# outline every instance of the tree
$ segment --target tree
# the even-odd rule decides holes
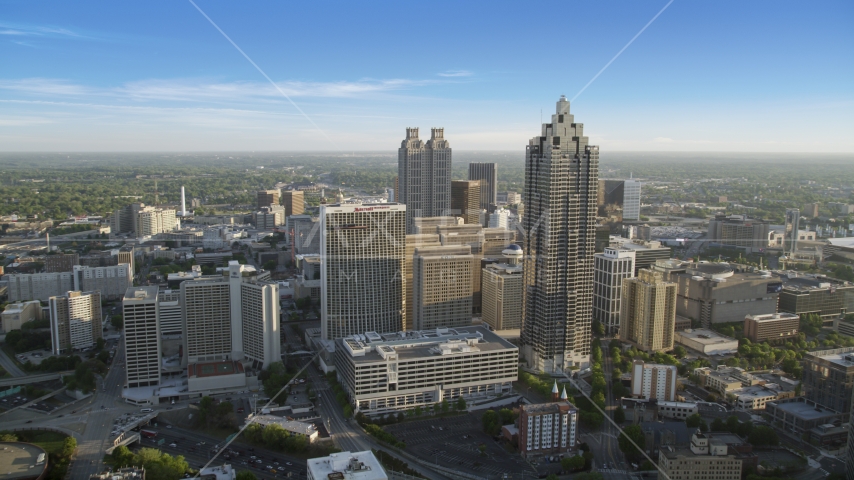
[[[466,409],[467,405],[465,400],[461,395],[456,402],[455,406],[458,411],[462,411]]]
[[[687,355],[687,351],[681,346],[676,346],[673,351],[673,356],[680,359],[685,357]]]
[[[623,429],[623,431],[618,439],[618,444],[621,451],[629,458],[636,458],[640,456],[645,446],[645,437],[639,425],[631,425]],[[641,449],[640,451],[630,442],[633,441]]]
[[[726,423],[722,419],[718,418],[717,418],[712,422],[711,426],[711,430],[712,432],[721,431],[728,431],[728,427]]]
[[[498,434],[501,430],[500,419],[499,414],[494,411],[490,409],[485,412],[482,417],[482,423],[484,432],[488,434],[493,436]]]
[[[775,446],[779,445],[779,439],[777,433],[772,428],[765,426],[755,426],[748,436],[749,443],[760,446],[763,445]]]
[[[252,471],[244,470],[243,471],[239,471],[236,476],[236,480],[257,480],[257,478]]]
[[[447,399],[443,399],[441,403],[441,412],[443,413],[447,413],[449,410],[449,404],[447,401]]]
[[[123,328],[123,316],[121,315],[113,315],[111,318],[111,324],[118,330],[122,330]]]
[[[562,469],[566,472],[573,471],[577,471],[583,469],[585,464],[585,461],[583,457],[578,455],[571,457],[565,457],[561,459],[561,465]]]
[[[708,431],[708,427],[705,421],[699,414],[696,413],[688,417],[687,417],[685,421],[687,426],[690,428],[699,428],[702,432]]]
[[[613,418],[616,423],[623,423],[625,420],[625,413],[621,405],[618,405],[618,406],[614,412],[614,414]]]
[[[120,468],[124,466],[129,466],[133,463],[134,454],[125,446],[120,446],[115,448],[110,457],[111,462],[115,468]]]

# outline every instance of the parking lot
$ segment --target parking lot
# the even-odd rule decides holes
[[[480,418],[483,412],[473,412],[465,415],[442,418],[431,417],[421,420],[385,426],[384,429],[406,443],[406,451],[426,461],[450,468],[492,478],[500,478],[506,473],[528,473],[536,477],[536,471],[518,454],[511,454],[499,443],[483,432]],[[481,444],[485,452],[481,453]]]
[[[239,470],[249,469],[261,480],[288,478],[305,478],[306,472],[304,461],[268,451],[264,449],[235,442],[228,450],[221,453],[217,459],[217,463],[229,463]],[[155,427],[149,429],[157,432],[156,438],[141,438],[141,442],[130,448],[137,452],[141,447],[155,448],[171,455],[183,455],[193,469],[197,469],[207,463],[215,453],[213,449],[217,442],[178,428],[168,429],[161,424],[159,428]]]

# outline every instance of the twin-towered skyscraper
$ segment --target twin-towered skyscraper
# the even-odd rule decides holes
[[[397,201],[406,205],[406,233],[410,234],[415,233],[412,219],[418,217],[435,217],[449,214],[451,207],[451,180],[452,152],[448,141],[444,139],[444,128],[431,128],[431,139],[426,142],[419,139],[419,128],[406,128],[406,137],[400,145],[398,163],[398,190],[395,194]]]

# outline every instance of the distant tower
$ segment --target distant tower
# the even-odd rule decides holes
[[[181,211],[179,215],[180,216],[185,217],[183,216],[188,216],[188,213],[186,207],[185,191],[185,187],[181,185]]]
[[[444,139],[443,128],[431,128],[431,139],[425,142],[418,138],[419,128],[406,128],[406,137],[400,144],[398,162],[398,187],[395,191],[397,201],[406,205],[407,222],[406,227],[408,234],[415,233],[413,218],[432,217],[447,215],[451,208],[451,177],[452,151],[448,141]]]
[[[497,168],[495,163],[470,163],[468,176],[469,180],[480,180],[480,209],[488,210],[490,206],[497,203]]]
[[[786,209],[785,216],[785,228],[784,251],[787,251],[791,254],[795,253],[797,249],[799,227],[800,211],[799,209]],[[785,247],[788,246],[788,250]]]

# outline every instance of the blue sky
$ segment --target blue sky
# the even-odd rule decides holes
[[[521,150],[539,130],[540,115],[547,119],[561,93],[572,98],[669,0],[640,1],[480,2],[297,2],[196,0],[199,7],[304,111],[316,127],[271,85],[188,1],[114,2],[0,1],[0,151],[293,150],[396,150],[407,126],[442,127],[453,148],[469,150]],[[572,104],[571,109],[589,137],[605,151],[681,151],[854,152],[854,2],[734,1],[675,0]]]

